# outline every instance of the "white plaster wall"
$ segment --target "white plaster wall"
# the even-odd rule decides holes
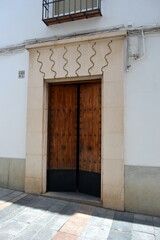
[[[0,0],[0,17],[1,27],[0,46],[4,46],[17,43],[22,42],[28,39],[31,39],[56,35],[62,35],[77,32],[97,29],[104,28],[108,28],[123,24],[126,25],[130,22],[132,22],[134,26],[150,25],[155,24],[160,24],[160,0],[143,0],[139,1],[131,0],[102,0],[102,13],[103,17],[92,18],[87,20],[81,20],[67,23],[59,24],[53,26],[47,27],[41,20],[42,16],[42,0],[16,0],[12,1]]]
[[[31,39],[57,35],[61,35],[97,29],[114,27],[122,24],[127,25],[130,21],[135,26],[149,25],[156,24],[160,24],[160,0],[143,0],[139,1],[129,0],[102,0],[102,11],[103,17],[94,18],[55,25],[48,27],[41,21],[42,5],[42,0],[16,0],[12,1],[0,0],[0,20],[1,24],[0,33],[0,48],[6,46],[22,42]],[[125,118],[125,165],[132,165],[160,166],[160,126],[159,128],[160,120],[160,69],[159,65],[160,47],[160,36],[146,37],[146,57],[142,61],[138,61],[132,66],[132,70],[126,74],[125,85],[126,83]],[[0,122],[0,157],[25,158],[26,120],[27,84],[28,54],[26,51],[19,53],[0,56],[0,109],[1,113]],[[26,79],[17,79],[18,70],[26,70]]]
[[[137,61],[133,62],[132,69],[126,74],[125,85],[125,154],[125,165],[150,166],[160,166],[160,34],[158,35],[148,36],[145,38],[146,48],[146,55],[144,59]]]
[[[28,52],[24,50],[23,52],[14,54],[2,55],[0,57],[0,157],[15,158],[25,158],[25,153],[26,131],[26,121],[27,99],[27,90],[28,68]],[[18,70],[26,70],[26,77],[23,79],[18,79]]]

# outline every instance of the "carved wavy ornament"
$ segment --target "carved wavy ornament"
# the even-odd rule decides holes
[[[108,44],[109,52],[105,55],[104,60],[105,58],[106,63],[101,69],[102,74],[104,74],[104,68],[106,68],[107,67],[109,63],[107,59],[107,55],[108,57],[112,52],[111,46],[110,46],[112,42],[112,39]]]
[[[65,56],[66,55],[68,51],[66,47],[67,46],[64,46],[65,52],[63,55],[63,58],[66,62],[63,67],[63,69],[66,73],[65,77],[67,77],[69,72],[67,72],[69,71],[65,68],[68,63],[67,57],[66,59]]]
[[[76,60],[76,61],[79,66],[76,70],[75,72],[77,76],[79,76],[78,73],[78,72],[81,67],[81,63],[80,65],[79,59],[81,58],[82,54],[79,49],[80,49],[80,43],[77,48],[77,53],[78,51],[79,55]]]
[[[43,66],[43,62],[40,61],[40,52],[37,50],[38,55],[37,60],[38,63],[40,63],[40,65],[39,71],[42,75],[43,73],[43,80],[45,77],[45,72],[42,71]]]
[[[51,71],[54,73],[54,78],[56,78],[57,72],[53,69],[55,65],[55,62],[52,58],[53,54],[54,56],[54,51],[51,49],[50,48],[51,54],[49,58],[52,63],[53,63],[51,67]]]
[[[94,63],[92,59],[93,59],[96,54],[96,50],[95,47],[96,43],[97,42],[93,43],[92,48],[94,52],[92,56],[90,57],[90,61],[92,65],[91,66],[88,70],[89,75],[91,75],[91,70],[94,66]]]

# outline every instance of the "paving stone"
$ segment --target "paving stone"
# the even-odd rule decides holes
[[[113,219],[115,214],[115,211],[113,210],[105,209],[104,213],[104,217],[107,218]]]
[[[51,240],[57,233],[58,232],[54,230],[49,228],[44,227],[44,228],[33,237],[32,240]]]
[[[105,217],[112,219],[113,219],[115,212],[116,211],[111,210],[98,207],[94,210],[93,215],[94,216],[99,216],[97,217],[107,218]]]
[[[67,205],[69,202],[68,201],[56,199],[56,203],[60,204],[61,205]]]
[[[24,193],[20,191],[13,191],[15,192],[11,192],[8,196],[14,198],[15,198],[20,195]]]
[[[41,202],[37,197],[36,195],[36,197],[32,199],[28,206],[33,208],[37,206],[37,204],[41,203]]]
[[[101,227],[106,228],[111,228],[113,222],[114,221],[110,219],[106,219],[97,217],[92,216],[94,217],[90,217],[92,218],[88,221],[87,226],[95,226],[101,228]]]
[[[83,231],[81,235],[82,237],[91,238],[92,239],[93,238],[97,238],[99,231],[99,227],[93,226],[89,226],[87,224]]]
[[[44,205],[50,205],[51,206],[58,202],[60,200],[50,198],[48,197],[41,196],[37,196],[36,200],[35,198],[36,202],[36,203]],[[68,203],[66,202],[65,202],[66,204]]]
[[[93,212],[93,216],[96,216],[105,217],[106,213],[107,210],[99,207],[96,207]]]
[[[111,228],[111,227],[113,223],[113,219],[107,218],[106,217],[103,221],[103,225]]]
[[[52,201],[49,199],[41,199],[43,200],[37,199],[39,200],[36,199],[35,198],[30,206],[33,208],[37,209],[48,210],[52,205]]]
[[[57,216],[57,217],[52,219],[52,220],[48,222],[47,226],[48,226],[52,229],[56,231],[59,231],[68,219],[68,216]]]
[[[105,227],[100,227],[99,232],[97,238],[97,240],[101,240],[104,239],[102,240],[108,239],[108,238],[110,231],[111,228],[107,226]]]
[[[44,199],[44,196],[42,200],[39,201],[42,202],[45,204],[48,204],[52,206],[56,201],[57,203],[57,200],[51,198],[45,197]]]
[[[89,214],[90,215],[94,212],[95,208],[94,206],[90,206],[82,204],[79,204],[78,211],[79,212],[86,214]]]
[[[105,219],[100,217],[94,216],[92,216],[89,221],[87,225],[90,226],[88,225],[93,226],[101,227],[103,224],[104,220]]]
[[[0,226],[0,233],[7,233],[12,235],[16,235],[27,227],[28,225],[29,224],[13,220],[10,220],[6,222]]]
[[[9,195],[2,197],[1,199],[6,202],[11,200],[15,197],[13,197]]]
[[[1,197],[9,194],[13,192],[14,192],[14,190],[6,189],[1,189],[0,196]]]
[[[93,213],[91,218],[88,223],[88,225],[94,226],[98,226],[100,227],[104,225],[105,226],[106,226],[110,227],[112,224],[114,215],[114,211],[100,208],[96,208]]]
[[[112,225],[111,228],[118,231],[127,232],[131,232],[132,230],[132,223],[125,221],[114,220]]]
[[[76,222],[74,221],[78,221],[80,224],[84,224],[85,223],[86,224],[89,220],[91,217],[90,215],[83,213],[79,212],[75,212],[69,219],[69,221]]]
[[[1,199],[8,195],[9,194],[4,193],[0,193],[0,199]]]
[[[156,240],[160,240],[160,229],[157,229],[156,227],[155,232],[155,238]]]
[[[32,204],[32,200],[33,202],[37,197],[38,196],[34,195],[30,194],[32,195],[27,195],[27,196],[17,201],[16,203],[20,205],[25,205],[26,207]]]
[[[153,225],[153,218],[154,217],[145,215],[139,214],[134,214],[134,222],[148,223],[149,224]]]
[[[7,215],[17,210],[20,206],[16,204],[13,204],[8,207],[0,211],[0,218],[6,217]]]
[[[40,216],[41,215],[35,212],[31,211],[27,210],[29,209],[24,209],[26,210],[22,211],[22,213],[14,217],[13,219],[19,221],[23,222],[30,223],[32,222]]]
[[[143,224],[140,222],[141,223],[136,222],[138,223],[133,223],[133,231],[141,232],[146,233],[154,234],[154,227],[149,225]]]
[[[55,235],[56,236],[51,239],[53,240],[77,240],[77,236],[76,235],[65,233],[59,232]]]
[[[50,212],[46,212],[42,214],[41,215],[39,218],[37,218],[35,222],[36,222],[41,225],[44,226],[48,224],[50,222],[55,218],[57,217],[57,214],[55,213]]]
[[[34,223],[35,224],[31,224],[23,230],[17,235],[15,239],[18,240],[31,240],[37,233],[41,231],[42,227],[41,225]]]
[[[42,215],[46,213],[46,210],[36,208],[30,207],[25,208],[29,211],[36,213],[40,215]]]
[[[7,202],[5,200],[1,200],[0,203],[1,206],[3,204]],[[2,198],[1,197],[1,199],[2,199]]]
[[[126,233],[113,230],[111,230],[109,234],[108,240],[132,240],[132,234],[130,233]]]
[[[132,235],[132,240],[155,240],[155,236],[153,234],[149,234],[145,233],[135,232],[133,230]]]
[[[32,194],[28,194],[27,196],[22,199],[28,200],[32,200],[37,199],[37,195]]]
[[[79,209],[79,204],[75,203],[70,203],[72,202],[69,203],[64,207],[60,213],[66,215],[72,215],[75,211]]]
[[[27,199],[23,198],[19,200],[17,202],[15,202],[21,206],[23,206],[28,207],[26,206],[30,207],[29,206],[32,201],[33,200],[29,200]]]
[[[6,215],[1,218],[0,219],[0,225],[5,222],[19,215],[24,211],[25,207],[26,206],[19,206],[19,207],[15,209],[15,210],[10,213]],[[1,216],[1,210],[0,212],[0,218]]]
[[[77,240],[96,240],[98,238],[91,238],[93,239],[89,238],[80,236],[80,238],[79,236]],[[54,239],[53,238],[53,240],[54,240]]]
[[[51,206],[48,210],[49,211],[53,213],[60,213],[65,206],[67,205],[66,202],[62,204],[63,203],[59,202],[61,203],[57,202]]]
[[[10,240],[14,239],[15,236],[11,234],[7,233],[1,233],[0,231],[0,240]]]
[[[74,221],[74,222],[69,220],[65,222],[65,223],[60,230],[60,232],[67,233],[73,235],[80,236],[81,232],[83,231],[84,225],[78,222]]]
[[[160,217],[153,217],[153,225],[160,228]]]
[[[86,225],[86,224],[90,218],[91,217],[87,214],[77,212],[70,217],[69,218],[60,230],[62,232],[66,232],[73,235],[77,235],[79,236],[83,230]]]
[[[126,212],[116,211],[114,217],[115,220],[125,221],[129,222],[133,222],[134,218],[134,214],[132,213]]]
[[[88,225],[100,227],[111,227],[113,220],[114,215],[114,211],[106,209],[100,208],[96,208],[93,213],[91,218],[88,223]]]

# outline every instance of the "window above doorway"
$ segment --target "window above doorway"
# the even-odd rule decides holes
[[[43,0],[42,9],[42,19],[43,21],[47,26],[60,23],[66,22],[88,18],[99,16],[101,16],[101,0]]]

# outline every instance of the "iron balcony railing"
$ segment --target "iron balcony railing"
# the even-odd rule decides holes
[[[96,16],[100,16],[101,14],[100,9],[101,11],[101,0],[43,0],[42,13],[42,20],[48,25],[50,25],[46,23],[54,24],[53,23],[60,22],[77,20],[86,17],[86,18]]]

